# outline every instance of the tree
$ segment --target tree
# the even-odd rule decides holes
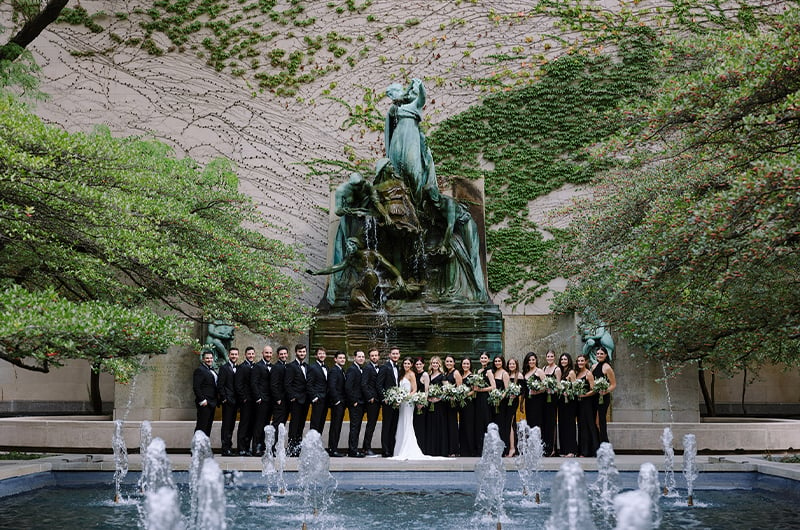
[[[10,95],[0,93],[0,357],[19,367],[45,372],[71,358],[82,358],[120,380],[127,380],[139,367],[141,354],[163,353],[169,345],[189,342],[184,317],[198,321],[221,318],[247,326],[252,332],[302,331],[310,324],[310,309],[296,301],[302,286],[285,273],[298,268],[296,250],[255,231],[265,223],[248,197],[237,191],[238,181],[229,161],[215,160],[204,167],[190,159],[177,159],[165,144],[140,138],[115,138],[101,128],[91,134],[71,134],[43,123]]]
[[[624,132],[601,146],[596,155],[617,160],[618,168],[602,176],[593,199],[576,205],[571,232],[573,243],[565,255],[574,277],[565,293],[556,299],[555,310],[594,313],[652,356],[675,368],[694,362],[702,368],[731,372],[757,368],[764,362],[794,364],[800,355],[800,298],[796,294],[800,279],[800,149],[800,13],[793,2],[780,15],[744,20],[740,27],[664,40],[660,66],[662,82],[655,86],[650,99],[633,103],[624,110],[630,121]]]

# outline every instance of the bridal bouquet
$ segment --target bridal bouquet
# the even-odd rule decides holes
[[[394,386],[384,390],[383,401],[394,408],[398,408],[403,402],[408,400],[409,392],[401,387],[399,386]]]
[[[607,392],[610,386],[610,382],[604,377],[600,377],[595,380],[594,385],[594,391],[598,393],[599,397],[599,404],[604,404],[604,395],[600,392]]]
[[[428,389],[427,398],[435,398],[442,399],[445,395],[445,391],[443,385],[430,385]],[[435,411],[435,402],[430,401],[429,406],[429,411]]]
[[[521,392],[521,385],[517,383],[511,382],[508,386],[505,391],[507,397],[509,398],[508,405],[512,407],[516,404],[515,398],[519,396]]]
[[[499,406],[505,396],[505,391],[498,389],[493,389],[489,391],[488,399],[488,403],[495,406],[495,412],[499,414]]]
[[[544,383],[539,378],[533,375],[526,380],[530,393],[544,391],[545,389]]]
[[[552,394],[558,393],[560,389],[560,385],[558,380],[554,377],[546,377],[543,382],[544,388],[547,392],[547,401],[548,403],[552,401]]]
[[[472,374],[466,377],[465,384],[471,387],[484,388],[488,386],[488,383],[483,375],[484,374]]]
[[[424,405],[428,404],[428,396],[426,392],[422,391],[419,391],[415,393],[408,396],[408,400],[415,408],[416,414],[422,414]]]
[[[449,400],[451,404],[460,408],[463,408],[466,404],[473,396],[470,397],[471,387],[465,384],[458,385],[446,384],[444,386],[445,394],[445,398]]]

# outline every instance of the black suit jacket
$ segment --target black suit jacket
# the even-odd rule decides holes
[[[239,365],[238,365],[234,379],[237,398],[238,403],[252,402],[253,398],[251,387],[252,366],[246,361]]]
[[[345,379],[345,372],[337,365],[335,365],[328,370],[327,391],[327,396],[328,402],[332,405],[334,405],[345,400],[345,388],[346,384]]]
[[[235,375],[230,363],[229,361],[220,366],[219,371],[217,386],[220,398],[220,402],[230,405],[234,405],[237,403],[234,379]]]
[[[285,379],[286,363],[279,360],[274,364],[270,374],[270,394],[274,402],[281,401],[283,402],[286,398],[285,387]]]
[[[285,391],[287,400],[295,400],[295,402],[302,404],[306,402],[306,379],[303,374],[299,363],[295,360],[285,365]]]
[[[262,399],[262,403],[268,401],[270,398],[270,367],[262,358],[262,360],[254,364],[251,375],[251,391],[253,398],[256,402]]]
[[[372,399],[379,401],[381,397],[381,393],[379,389],[377,380],[378,376],[378,372],[374,369],[372,364],[369,362],[364,364],[363,371],[361,378],[361,392],[364,402],[368,402]]]
[[[193,389],[195,396],[195,403],[199,406],[202,401],[207,400],[207,406],[213,408],[217,406],[217,385],[213,372],[205,365],[201,365],[196,368],[193,374]]]
[[[363,403],[364,401],[362,390],[362,381],[366,373],[367,372],[362,373],[362,369],[355,363],[348,368],[345,383],[345,392],[347,404],[351,406],[355,403]]]
[[[321,365],[316,360],[309,364],[307,371],[306,389],[309,401],[313,401],[315,399],[319,399],[324,401],[327,395],[327,391],[328,385],[326,377]],[[330,375],[330,370],[327,371]]]
[[[397,386],[398,382],[394,375],[394,372],[389,360],[380,367],[377,379],[378,388],[382,397],[385,390],[394,386]],[[398,378],[400,376],[398,368]]]

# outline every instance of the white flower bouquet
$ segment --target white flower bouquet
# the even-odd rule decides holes
[[[505,396],[505,392],[497,388],[490,390],[488,397],[488,402],[490,405],[494,405],[496,413],[499,413],[499,406]]]
[[[554,377],[546,377],[543,382],[545,389],[547,393],[547,401],[548,403],[552,401],[552,394],[559,394],[560,386],[559,381]]]
[[[383,396],[383,401],[394,408],[398,408],[402,403],[408,399],[409,393],[408,391],[399,386],[394,386],[385,390]]]
[[[521,385],[517,383],[511,382],[508,386],[505,391],[506,397],[508,397],[508,405],[513,407],[516,403],[515,399],[520,395],[521,391]]]
[[[610,387],[610,382],[604,377],[599,377],[594,382],[594,386],[593,390],[599,395],[599,404],[604,404],[604,396],[601,392],[607,392]]]

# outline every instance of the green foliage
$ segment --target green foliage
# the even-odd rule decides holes
[[[228,0],[155,0],[147,10],[135,9],[128,13],[115,13],[115,20],[130,20],[138,25],[141,33],[122,39],[117,35],[109,35],[114,42],[142,48],[152,55],[159,56],[176,51],[202,46],[206,52],[194,53],[197,57],[205,59],[208,66],[219,72],[226,72],[235,77],[255,79],[261,90],[269,90],[281,96],[294,96],[299,85],[306,84],[339,69],[345,64],[352,66],[367,54],[353,46],[353,37],[332,32],[319,33],[317,18],[305,15],[307,1],[293,0],[287,8],[273,0],[259,0],[232,3]],[[90,14],[83,6],[65,8],[59,22],[85,26],[96,32],[104,31],[93,19],[101,13]],[[372,1],[359,3],[349,0],[337,9],[360,14],[370,8]],[[298,43],[284,50],[272,47],[271,42],[279,36]],[[74,50],[72,55],[83,57],[106,52],[94,50]],[[291,60],[275,61],[273,52],[286,52]],[[315,54],[324,48],[326,56],[319,64],[314,61]],[[159,45],[162,34],[170,41],[170,46]],[[230,59],[247,60],[248,69]],[[266,57],[274,60],[265,61],[253,60]],[[296,36],[293,31],[302,32]]]
[[[533,223],[519,220],[528,217],[528,202],[567,183],[586,183],[608,162],[591,158],[587,147],[616,131],[620,120],[615,108],[623,100],[641,95],[650,82],[653,62],[652,35],[643,30],[640,35],[622,41],[618,61],[606,55],[576,54],[566,55],[543,66],[540,81],[519,90],[502,93],[486,98],[483,103],[443,122],[430,137],[439,175],[485,179],[486,196],[487,244],[491,257],[488,267],[489,285],[494,292],[509,287],[510,303],[525,302],[541,293],[541,286],[560,274],[546,257],[558,245],[553,241],[543,241]]]
[[[557,300],[557,310],[594,313],[647,352],[673,366],[699,361],[707,368],[730,372],[757,368],[765,362],[795,364],[800,351],[800,299],[796,294],[800,276],[800,150],[800,11],[795,5],[780,15],[759,17],[757,33],[752,31],[754,19],[745,17],[741,28],[705,31],[699,36],[664,41],[658,70],[662,74],[651,99],[623,109],[629,125],[599,149],[597,155],[621,166],[605,175],[593,200],[577,207],[571,230],[576,242],[568,255],[575,282]]]
[[[296,301],[302,286],[282,272],[299,267],[294,249],[244,226],[262,226],[265,222],[249,199],[237,191],[237,178],[228,161],[218,160],[203,167],[189,159],[175,159],[167,145],[141,139],[117,139],[101,129],[93,134],[71,134],[46,125],[10,97],[2,96],[0,100],[0,279],[3,330],[0,334],[0,357],[15,363],[31,362],[40,369],[73,357],[85,358],[123,380],[139,365],[134,355],[160,353],[169,345],[183,342],[183,333],[174,319],[156,316],[179,312],[195,320],[219,318],[243,324],[258,334],[305,330],[309,323],[309,309]]]

